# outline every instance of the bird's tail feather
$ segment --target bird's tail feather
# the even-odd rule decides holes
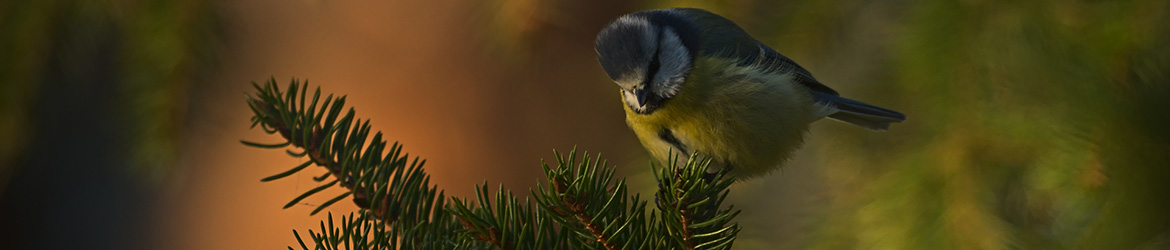
[[[840,121],[874,130],[887,130],[890,123],[905,121],[906,116],[902,113],[834,95],[823,93],[814,92],[813,95],[817,102],[830,107],[837,111],[827,117]]]

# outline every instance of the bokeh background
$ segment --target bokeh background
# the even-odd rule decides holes
[[[806,145],[781,173],[734,185],[729,203],[741,207],[739,249],[1170,249],[1170,2],[1158,0],[1110,1],[998,1],[994,0],[796,1],[566,1],[504,0],[474,1],[306,0],[298,1],[130,0],[112,1],[17,0],[0,2],[0,227],[5,249],[274,249],[296,244],[290,230],[315,228],[323,216],[307,216],[329,194],[282,211],[284,202],[313,187],[312,171],[273,183],[259,183],[259,179],[300,163],[281,152],[244,147],[237,140],[274,141],[279,139],[248,128],[250,113],[244,102],[251,81],[306,79],[324,91],[349,95],[349,104],[410,153],[425,157],[434,181],[449,194],[467,197],[481,181],[526,193],[541,177],[539,159],[552,157],[551,149],[600,151],[643,194],[654,191],[647,156],[625,126],[618,94],[596,63],[592,43],[597,31],[616,16],[642,9],[682,6],[701,7],[732,18],[757,38],[795,60],[844,95],[906,113],[910,119],[886,132],[874,132],[831,121],[815,122]],[[329,207],[335,214],[354,211],[352,203]]]

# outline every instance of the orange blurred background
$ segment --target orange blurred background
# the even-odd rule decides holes
[[[215,82],[224,84],[208,94],[194,127],[180,159],[181,184],[171,186],[170,202],[159,227],[169,228],[163,249],[268,249],[297,244],[289,230],[315,228],[324,215],[308,216],[309,212],[330,195],[309,198],[304,204],[281,210],[285,202],[316,185],[310,178],[322,172],[312,169],[292,178],[264,184],[257,180],[300,163],[280,151],[246,148],[236,141],[240,139],[265,142],[281,139],[247,127],[250,111],[243,106],[243,93],[254,91],[248,83],[274,77],[282,84],[295,77],[322,87],[322,92],[348,95],[348,104],[391,140],[404,143],[406,152],[427,158],[427,169],[438,186],[454,197],[472,195],[474,185],[485,181],[493,186],[499,184],[522,193],[542,178],[539,159],[552,157],[552,149],[604,150],[610,161],[642,167],[646,159],[626,125],[616,91],[598,67],[592,47],[593,36],[611,17],[627,11],[618,0],[611,4],[580,2],[557,7],[531,0],[524,6],[458,1],[413,2],[409,1],[241,1],[224,4],[229,42],[222,59],[224,72]],[[353,203],[341,202],[327,209],[339,215],[355,211]],[[492,27],[493,22],[510,27]],[[501,12],[484,11],[496,7]]]

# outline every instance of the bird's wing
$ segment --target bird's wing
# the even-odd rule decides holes
[[[811,91],[835,96],[839,95],[836,91],[825,85],[817,81],[812,74],[800,66],[792,60],[759,42],[757,52],[744,55],[741,64],[762,66],[765,70],[780,73],[790,73],[794,75],[794,80],[807,88]]]
[[[827,117],[875,130],[884,130],[888,128],[889,123],[905,121],[906,116],[898,112],[842,97],[835,91],[829,87],[819,82],[807,71],[790,59],[761,43],[759,47],[759,55],[755,58],[740,56],[746,59],[740,63],[762,67],[766,70],[778,73],[790,73],[794,75],[794,80],[809,89],[815,101],[819,104],[825,105],[836,111]]]

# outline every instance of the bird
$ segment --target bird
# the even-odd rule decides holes
[[[672,157],[678,159],[675,164],[683,164],[693,155],[709,161],[708,173],[730,173],[740,180],[763,176],[781,168],[802,145],[811,123],[825,117],[876,131],[887,130],[890,124],[904,122],[905,114],[839,96],[838,92],[816,80],[811,73],[789,58],[760,42],[731,20],[705,10],[692,8],[673,8],[640,11],[618,17],[599,32],[595,41],[598,62],[609,78],[619,86],[627,123],[653,158],[664,164]]]

